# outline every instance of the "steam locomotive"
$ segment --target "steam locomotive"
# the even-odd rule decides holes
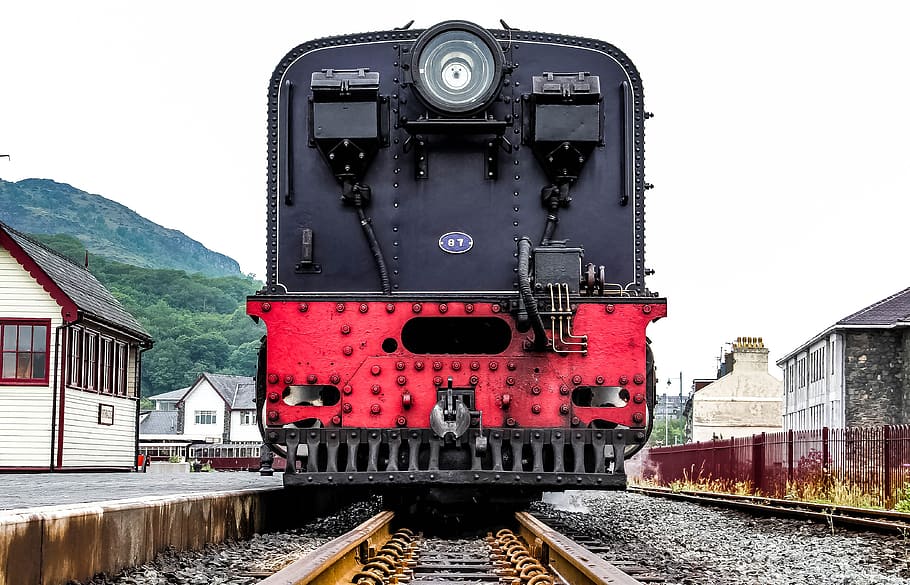
[[[296,47],[281,61],[270,80],[268,114],[267,278],[264,289],[247,299],[247,313],[267,326],[256,379],[263,440],[287,461],[284,485],[372,486],[399,494],[468,494],[474,498],[528,498],[547,490],[624,488],[624,460],[641,448],[650,433],[655,401],[655,371],[645,327],[666,314],[666,300],[646,289],[644,255],[644,111],[641,78],[630,60],[615,46],[596,40],[512,29],[489,30],[465,21],[446,21],[424,30],[399,29],[315,40]]]

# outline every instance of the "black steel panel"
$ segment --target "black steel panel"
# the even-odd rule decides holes
[[[600,111],[598,105],[565,105],[541,104],[536,107],[535,129],[534,135],[537,140],[548,141],[584,141],[597,142],[600,137]]]
[[[378,103],[374,102],[339,102],[335,103],[313,103],[314,135],[315,139],[328,138],[378,138]]]
[[[269,233],[267,287],[269,292],[380,292],[377,268],[354,209],[341,205],[341,188],[318,151],[308,144],[312,73],[326,69],[367,69],[380,75],[380,95],[389,97],[393,123],[388,147],[380,149],[362,181],[372,189],[372,203],[366,209],[389,268],[393,292],[460,291],[515,291],[515,242],[524,235],[537,242],[543,232],[547,213],[539,193],[550,182],[529,146],[522,143],[522,97],[530,93],[532,77],[548,71],[586,71],[599,77],[602,101],[604,145],[596,147],[571,189],[572,203],[561,211],[554,238],[585,249],[584,261],[606,266],[606,281],[643,290],[643,160],[642,156],[643,112],[640,81],[632,64],[615,48],[602,42],[511,31],[490,31],[500,40],[508,62],[519,64],[505,79],[501,93],[488,112],[506,126],[491,180],[488,154],[503,124],[484,126],[463,135],[413,123],[410,132],[399,123],[402,116],[414,122],[428,111],[402,82],[401,58],[421,31],[394,31],[316,41],[296,48],[275,71],[270,99]],[[467,253],[448,254],[437,245],[441,235],[457,230],[473,237],[474,245]],[[301,241],[305,229],[313,230],[313,262],[322,267],[320,272],[295,271],[301,256]],[[573,106],[555,114],[582,130],[593,106]],[[634,137],[627,142],[623,84],[631,88]],[[634,199],[624,206],[626,164],[631,162],[634,173]],[[337,117],[324,131],[336,135],[344,131],[344,121]],[[293,184],[293,199],[286,203],[279,180]],[[417,132],[425,143],[424,149],[415,148]],[[583,136],[590,139],[594,128]]]

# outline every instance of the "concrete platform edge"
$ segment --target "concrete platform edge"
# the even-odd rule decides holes
[[[336,508],[339,502],[326,490],[310,490],[263,488],[234,491],[195,493],[62,506],[0,511],[0,585],[61,585],[71,580],[84,581],[101,572],[113,574],[123,568],[151,561],[157,553],[169,547],[181,550],[201,548],[208,544],[250,538],[253,534],[299,526],[308,519]]]

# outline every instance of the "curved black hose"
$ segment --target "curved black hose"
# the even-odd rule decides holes
[[[391,294],[391,285],[387,267],[378,241],[371,224],[371,220],[366,217],[362,207],[358,204],[357,209],[359,219],[365,235],[368,241],[370,249],[376,262],[381,282],[382,290],[383,294]]]
[[[547,339],[546,332],[533,295],[530,278],[530,268],[531,242],[529,238],[523,237],[518,242],[518,285],[522,301],[527,312],[530,317],[535,336],[535,346],[539,349],[545,347]]]
[[[558,222],[558,206],[548,213],[544,232],[540,244],[542,246],[550,245],[553,236]]]

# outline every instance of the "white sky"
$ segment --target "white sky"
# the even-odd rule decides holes
[[[243,271],[264,275],[266,85],[277,62],[294,46],[315,37],[392,28],[414,18],[419,29],[453,17],[496,28],[500,17],[516,28],[599,38],[619,46],[636,64],[644,80],[646,108],[657,115],[647,124],[646,179],[657,186],[647,195],[647,265],[657,270],[648,285],[669,298],[669,318],[651,326],[663,392],[670,376],[675,394],[681,370],[686,392],[693,377],[711,377],[722,345],[739,336],[763,336],[774,360],[842,317],[910,285],[906,240],[910,227],[910,152],[909,13],[901,2],[767,2],[532,2],[522,11],[519,3],[460,2],[347,2],[16,2],[0,0],[0,153],[13,155],[0,161],[0,179],[49,178],[116,200],[158,223],[178,230],[239,261]]]

